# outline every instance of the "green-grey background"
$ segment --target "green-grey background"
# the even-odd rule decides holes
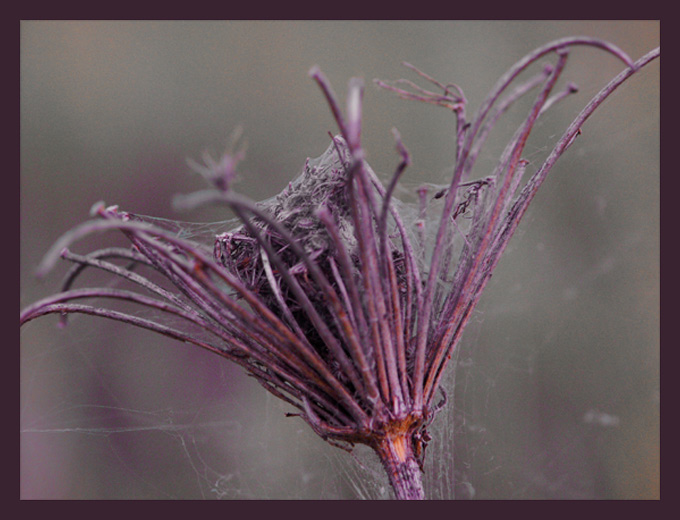
[[[414,78],[399,62],[408,61],[445,82],[455,82],[467,93],[470,116],[501,73],[532,48],[559,37],[580,34],[609,39],[635,59],[659,44],[659,22],[37,22],[21,24],[21,307],[57,289],[62,266],[43,283],[33,279],[33,269],[58,235],[85,219],[92,204],[100,199],[138,213],[184,220],[221,220],[229,216],[212,209],[180,216],[171,207],[172,196],[204,187],[199,177],[187,174],[186,158],[223,151],[233,127],[242,126],[249,147],[239,190],[257,199],[275,195],[299,171],[306,157],[321,155],[335,126],[319,91],[306,72],[318,64],[342,98],[351,75],[366,78],[364,138],[369,160],[377,172],[391,172],[397,161],[390,129],[397,126],[414,158],[407,182],[445,182],[452,155],[453,116],[443,109],[400,100],[372,85],[372,79]],[[659,494],[659,68],[656,62],[616,93],[583,128],[583,134],[550,175],[491,281],[463,343],[457,380],[457,495],[484,498],[656,498]],[[52,316],[27,324],[21,334],[21,496],[34,498],[354,498],[362,490],[381,497],[381,485],[371,486],[373,466],[354,476],[352,457],[323,443],[252,380],[214,356],[152,334],[93,318],[77,317],[62,331]],[[576,81],[583,91],[554,109],[526,152],[537,161],[588,99],[623,67],[621,63],[599,50],[576,48],[564,77]],[[439,442],[428,459],[428,491],[432,497],[452,498],[450,447]],[[494,147],[480,159],[482,167],[492,165]],[[439,430],[450,444],[452,431]]]

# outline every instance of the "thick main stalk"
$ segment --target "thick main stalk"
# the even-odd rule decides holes
[[[415,456],[412,438],[407,434],[399,434],[397,435],[387,435],[382,439],[381,443],[374,448],[386,471],[397,499],[402,500],[424,500],[425,496],[421,476],[421,470]]]

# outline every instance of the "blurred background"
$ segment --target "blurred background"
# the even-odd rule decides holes
[[[373,85],[372,79],[417,78],[399,64],[406,60],[445,83],[456,83],[466,92],[470,117],[503,72],[526,53],[550,40],[574,34],[608,39],[636,59],[660,44],[658,21],[593,22],[36,22],[21,24],[21,308],[57,290],[65,264],[40,282],[33,272],[45,252],[63,232],[89,218],[89,208],[99,199],[136,213],[197,222],[228,219],[222,208],[179,214],[172,209],[172,195],[204,188],[201,178],[188,172],[187,158],[199,159],[204,150],[218,157],[239,125],[249,146],[238,190],[258,200],[275,195],[301,170],[306,158],[322,154],[335,127],[319,89],[306,73],[318,64],[343,100],[350,76],[366,78],[363,137],[369,161],[378,174],[388,175],[398,163],[390,128],[398,129],[413,158],[404,184],[407,190],[422,182],[445,183],[451,174],[454,117],[444,109],[401,100]],[[446,383],[452,399],[436,421],[426,463],[427,494],[433,498],[659,498],[659,63],[653,63],[618,90],[583,127],[583,134],[552,171],[495,272],[459,348],[457,376]],[[93,318],[75,316],[63,331],[52,316],[28,323],[21,332],[21,498],[157,498],[162,499],[387,498],[387,484],[371,455],[359,449],[354,457],[324,443],[300,420],[283,415],[289,410],[238,369],[210,354],[147,332]],[[553,109],[540,124],[525,154],[535,168],[586,102],[624,66],[600,49],[574,48],[562,82],[575,81],[582,90]],[[477,176],[485,175],[524,114],[511,112],[480,159]],[[124,243],[109,234],[75,245],[76,252],[86,252],[101,243]]]

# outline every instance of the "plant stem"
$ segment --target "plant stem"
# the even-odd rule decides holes
[[[385,469],[397,499],[402,500],[424,500],[425,496],[421,476],[421,471],[414,454],[413,445],[410,435],[406,434],[388,435],[383,437],[380,443],[373,448],[378,455]]]

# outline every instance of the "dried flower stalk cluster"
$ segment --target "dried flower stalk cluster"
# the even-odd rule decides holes
[[[99,203],[92,210],[100,218],[83,224],[64,235],[48,253],[38,272],[45,275],[59,256],[76,263],[61,292],[29,306],[21,314],[21,324],[48,313],[82,313],[96,315],[143,327],[209,350],[246,368],[265,388],[297,409],[298,414],[325,440],[346,447],[360,442],[373,448],[381,460],[398,499],[424,499],[421,475],[428,426],[447,397],[439,385],[447,363],[487,282],[524,212],[552,166],[577,136],[584,121],[621,83],[660,54],[658,48],[634,63],[617,47],[597,39],[578,37],[551,42],[524,57],[500,79],[473,119],[467,121],[466,100],[460,87],[443,84],[410,65],[406,65],[438,90],[433,92],[408,81],[377,84],[405,98],[445,107],[457,117],[456,162],[449,188],[434,195],[443,205],[433,230],[424,230],[430,192],[419,190],[421,218],[409,227],[400,215],[392,194],[411,157],[394,131],[400,163],[386,188],[365,161],[361,141],[363,82],[351,79],[344,115],[326,79],[316,67],[309,73],[324,92],[340,131],[322,157],[307,162],[303,173],[274,199],[259,205],[234,192],[231,185],[244,150],[233,150],[216,163],[209,158],[201,169],[213,189],[192,194],[179,201],[185,207],[217,202],[228,205],[242,222],[239,228],[217,236],[209,246],[181,238],[170,226]],[[542,166],[521,186],[526,164],[521,153],[538,117],[552,104],[577,89],[572,85],[552,94],[567,61],[568,48],[575,45],[598,46],[622,60],[627,68],[595,97],[568,128]],[[469,180],[474,163],[491,129],[509,107],[531,91],[539,91],[525,121],[508,144],[494,171],[482,179]],[[172,316],[185,325],[178,326],[106,308],[79,304],[74,301],[94,297],[127,300]],[[81,257],[67,247],[87,235],[113,229],[124,232],[132,247],[101,249]],[[133,283],[144,291],[110,288],[70,288],[79,273],[86,267],[98,268]],[[557,61],[520,85],[515,85],[517,76],[548,53],[556,53]],[[171,292],[137,272],[142,265],[162,275],[175,287]],[[440,389],[444,399],[434,402]]]

